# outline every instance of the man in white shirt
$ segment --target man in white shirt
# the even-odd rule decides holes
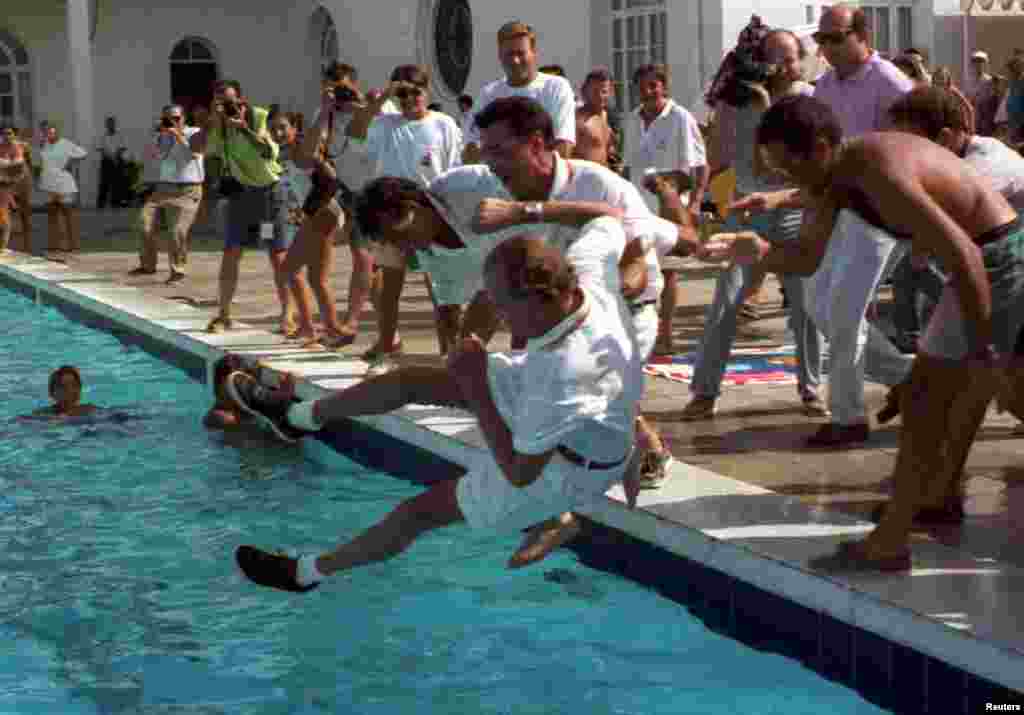
[[[401,65],[392,72],[390,86],[357,112],[347,130],[352,142],[350,151],[365,152],[369,157],[376,175],[406,178],[425,186],[433,179],[460,163],[462,151],[462,133],[454,119],[444,113],[428,111],[430,77],[425,67],[417,65]],[[378,304],[378,338],[374,345],[364,357],[374,369],[387,369],[386,358],[399,350],[398,321],[399,301],[406,277],[407,258],[387,243],[375,246],[375,260],[382,270],[381,292]],[[391,98],[397,99],[401,114],[385,114],[380,111],[383,104]]]
[[[501,243],[487,258],[484,273],[486,289],[514,332],[528,339],[526,351],[489,354],[475,336],[464,339],[444,368],[408,367],[367,380],[321,400],[293,403],[293,381],[276,391],[266,390],[240,372],[228,377],[228,388],[246,411],[298,436],[351,416],[386,413],[413,402],[464,407],[476,416],[488,447],[461,477],[439,483],[403,502],[374,526],[330,552],[293,558],[242,545],[235,558],[246,576],[260,585],[292,592],[308,592],[333,573],[396,557],[427,531],[463,521],[476,528],[513,533],[552,515],[582,507],[602,497],[603,492],[622,477],[632,452],[635,403],[639,399],[642,370],[633,339],[619,312],[620,297],[608,292],[603,278],[596,274],[577,275],[564,256],[540,237],[521,235]],[[602,217],[582,232],[603,246],[625,243],[621,226],[616,220]]]
[[[692,177],[693,185],[688,204],[691,220],[696,225],[699,221],[701,201],[708,186],[710,174],[705,143],[698,123],[691,113],[668,96],[670,77],[668,67],[660,64],[647,64],[637,68],[631,79],[638,89],[641,103],[626,119],[624,129],[623,162],[629,177],[638,188],[651,212],[658,212],[658,198],[644,187],[644,176],[647,171],[679,171]],[[660,310],[659,341],[659,352],[669,351],[672,340],[672,317],[679,300],[676,270],[663,270],[664,284]]]
[[[157,234],[159,230],[158,211],[166,212],[171,231],[168,246],[170,274],[166,284],[173,284],[184,279],[188,255],[189,236],[202,199],[204,177],[203,155],[198,140],[199,128],[185,126],[183,108],[179,105],[169,105],[163,108],[159,130],[153,137],[145,152],[145,180],[153,185],[154,191],[148,196],[142,209],[142,235],[140,251],[140,266],[130,271],[129,275],[144,275],[155,274],[157,270]]]
[[[576,141],[576,100],[571,84],[563,77],[541,73],[537,68],[536,35],[530,26],[518,21],[505,23],[498,31],[498,51],[499,59],[506,73],[506,77],[487,84],[480,91],[476,105],[482,111],[494,100],[505,97],[518,96],[528,97],[538,102],[549,114],[554,124],[555,148],[563,157],[570,157]],[[480,134],[475,122],[470,122],[466,128],[465,147],[462,163],[473,164],[480,161]]]

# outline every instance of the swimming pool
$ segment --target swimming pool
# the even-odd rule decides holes
[[[2,290],[0,326],[9,344],[1,360],[0,479],[0,712],[21,713],[726,713],[881,713],[853,692],[780,656],[754,650],[709,630],[683,606],[620,577],[582,566],[570,552],[560,552],[533,569],[509,573],[502,565],[518,540],[453,528],[425,537],[401,558],[345,575],[303,597],[255,588],[236,572],[231,553],[240,542],[318,549],[355,534],[419,488],[337,457],[327,467],[291,447],[204,431],[199,421],[209,402],[206,388],[139,349],[65,319],[59,312]],[[39,424],[15,419],[45,401],[47,374],[64,362],[80,366],[86,385],[84,399],[111,408],[96,420]]]

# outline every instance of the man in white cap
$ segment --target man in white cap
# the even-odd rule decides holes
[[[977,50],[971,56],[971,81],[968,85],[968,97],[974,109],[975,117],[975,133],[982,136],[990,136],[994,131],[994,122],[997,103],[993,101],[995,93],[995,84],[993,76],[988,72],[989,66],[989,56],[985,51]]]

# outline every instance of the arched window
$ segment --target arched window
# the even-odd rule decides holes
[[[315,12],[312,20],[319,44],[319,67],[322,73],[325,68],[339,59],[339,43],[337,30],[331,14],[324,7],[319,7]]]
[[[13,122],[20,127],[31,126],[33,121],[32,88],[28,55],[23,46],[12,34],[0,29],[0,122]]]
[[[473,49],[473,25],[471,9],[468,0],[438,0],[436,8],[434,22],[434,53],[436,64],[445,87],[454,95],[462,94],[470,74]]]
[[[219,77],[218,64],[214,47],[207,40],[191,37],[179,41],[174,47],[169,58],[171,78],[171,102],[184,106],[187,112],[197,105],[207,106],[212,102],[214,84]]]

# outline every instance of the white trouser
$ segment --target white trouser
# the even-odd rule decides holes
[[[866,421],[866,410],[863,397],[863,386],[866,362],[870,362],[873,374],[886,384],[894,384],[902,380],[910,369],[911,357],[900,354],[880,331],[870,326],[865,318],[866,311],[886,270],[888,258],[897,243],[886,232],[865,222],[852,211],[842,210],[839,214],[823,260],[817,271],[806,281],[807,305],[813,321],[829,340],[829,404],[835,423],[846,424]]]

